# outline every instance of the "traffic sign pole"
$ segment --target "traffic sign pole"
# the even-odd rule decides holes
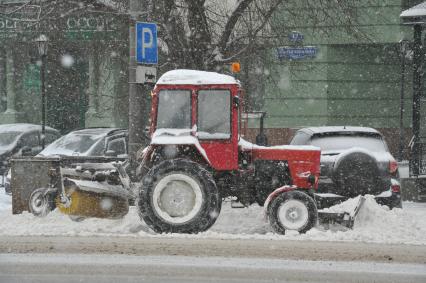
[[[129,130],[129,142],[128,147],[130,166],[130,175],[133,179],[135,176],[135,170],[137,165],[136,158],[137,151],[147,145],[149,141],[145,138],[144,133],[145,128],[148,124],[149,116],[149,94],[150,90],[147,85],[136,83],[136,70],[138,66],[136,48],[137,43],[136,26],[138,20],[141,20],[141,16],[145,12],[146,0],[130,0],[129,3],[130,23],[129,28],[129,56],[130,54],[129,63],[129,122],[128,126]]]

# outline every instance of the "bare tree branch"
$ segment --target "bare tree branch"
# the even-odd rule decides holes
[[[234,10],[229,18],[228,22],[226,23],[225,28],[219,41],[217,45],[222,53],[226,51],[227,49],[228,41],[238,21],[242,16],[244,12],[249,6],[253,1],[254,0],[240,0],[237,5],[236,9]]]

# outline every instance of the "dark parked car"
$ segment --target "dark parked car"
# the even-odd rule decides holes
[[[304,128],[297,131],[290,144],[295,145],[311,145],[320,147],[322,151],[321,158],[321,176],[319,182],[318,197],[322,206],[328,206],[340,201],[359,195],[371,194],[376,196],[376,201],[391,208],[396,207],[401,207],[400,188],[398,165],[396,161],[389,151],[388,147],[382,135],[375,129],[364,127],[335,126],[337,127],[318,127]]]
[[[128,134],[127,130],[112,128],[89,128],[71,132],[57,140],[44,149],[38,156],[53,156],[57,155],[61,156],[105,156],[127,158],[128,151],[127,146]]]
[[[8,161],[10,157],[27,156],[35,156],[42,150],[41,141],[41,126],[39,125],[19,123],[17,124],[8,124],[0,125],[0,174],[3,175],[8,171]],[[61,136],[58,131],[50,127],[46,127],[45,144],[49,144]]]

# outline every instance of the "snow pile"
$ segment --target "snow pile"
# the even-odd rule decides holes
[[[28,213],[17,215],[11,215],[11,198],[0,189],[0,235],[39,235],[104,236],[110,235],[119,236],[185,238],[267,239],[272,240],[306,240],[329,241],[356,241],[395,244],[413,244],[426,245],[426,204],[414,203],[403,203],[404,209],[395,209],[391,210],[377,204],[371,196],[367,196],[363,208],[356,219],[354,229],[345,231],[333,229],[326,230],[322,227],[317,227],[304,234],[299,234],[295,232],[290,232],[283,236],[274,234],[268,223],[263,220],[263,208],[256,205],[246,208],[236,209],[231,207],[230,202],[224,202],[222,210],[216,223],[209,231],[195,235],[168,234],[164,235],[155,234],[140,220],[136,207],[131,207],[129,213],[122,219],[115,220],[97,219],[87,219],[82,222],[74,222],[66,215],[61,214],[56,210],[44,218],[38,218]],[[348,211],[358,203],[358,197],[329,209],[333,211]]]
[[[382,206],[376,203],[373,196],[367,194],[365,202],[356,219],[353,230],[345,231],[331,231],[333,230],[322,231],[319,229],[313,229],[305,235],[301,235],[302,238],[314,240],[347,241],[356,241],[380,243],[395,244],[417,244],[426,245],[426,218],[425,220],[426,205],[417,203],[403,203],[404,209],[395,208],[391,210],[386,206]],[[348,201],[328,209],[329,211],[338,212],[350,212],[358,203],[359,197],[348,200]]]
[[[360,198],[360,196],[357,197],[349,199],[348,200],[336,205],[329,208],[325,208],[321,210],[323,211],[328,212],[335,212],[339,213],[346,212],[350,213],[354,211],[359,202]],[[374,198],[374,196],[366,196],[366,198]],[[335,196],[337,195],[331,194],[329,194]],[[322,195],[327,195],[325,194],[319,194]]]
[[[377,241],[385,243],[391,240],[395,236],[399,237],[401,242],[410,243],[416,243],[415,239],[422,240],[425,245],[426,243],[426,224],[424,220],[424,216],[425,210],[419,212],[417,216],[407,213],[402,209],[394,209],[390,210],[385,206],[381,206],[376,203],[372,197],[366,199],[363,209],[361,209],[354,226],[354,230],[365,239],[373,241]]]

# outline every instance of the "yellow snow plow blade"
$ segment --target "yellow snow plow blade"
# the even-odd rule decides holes
[[[90,187],[79,187],[80,183],[70,182],[64,187],[68,201],[64,202],[60,195],[56,198],[57,208],[64,214],[86,217],[106,218],[115,219],[124,217],[129,211],[128,199],[119,195],[106,192],[101,192],[89,191]],[[75,181],[78,182],[82,181]]]

